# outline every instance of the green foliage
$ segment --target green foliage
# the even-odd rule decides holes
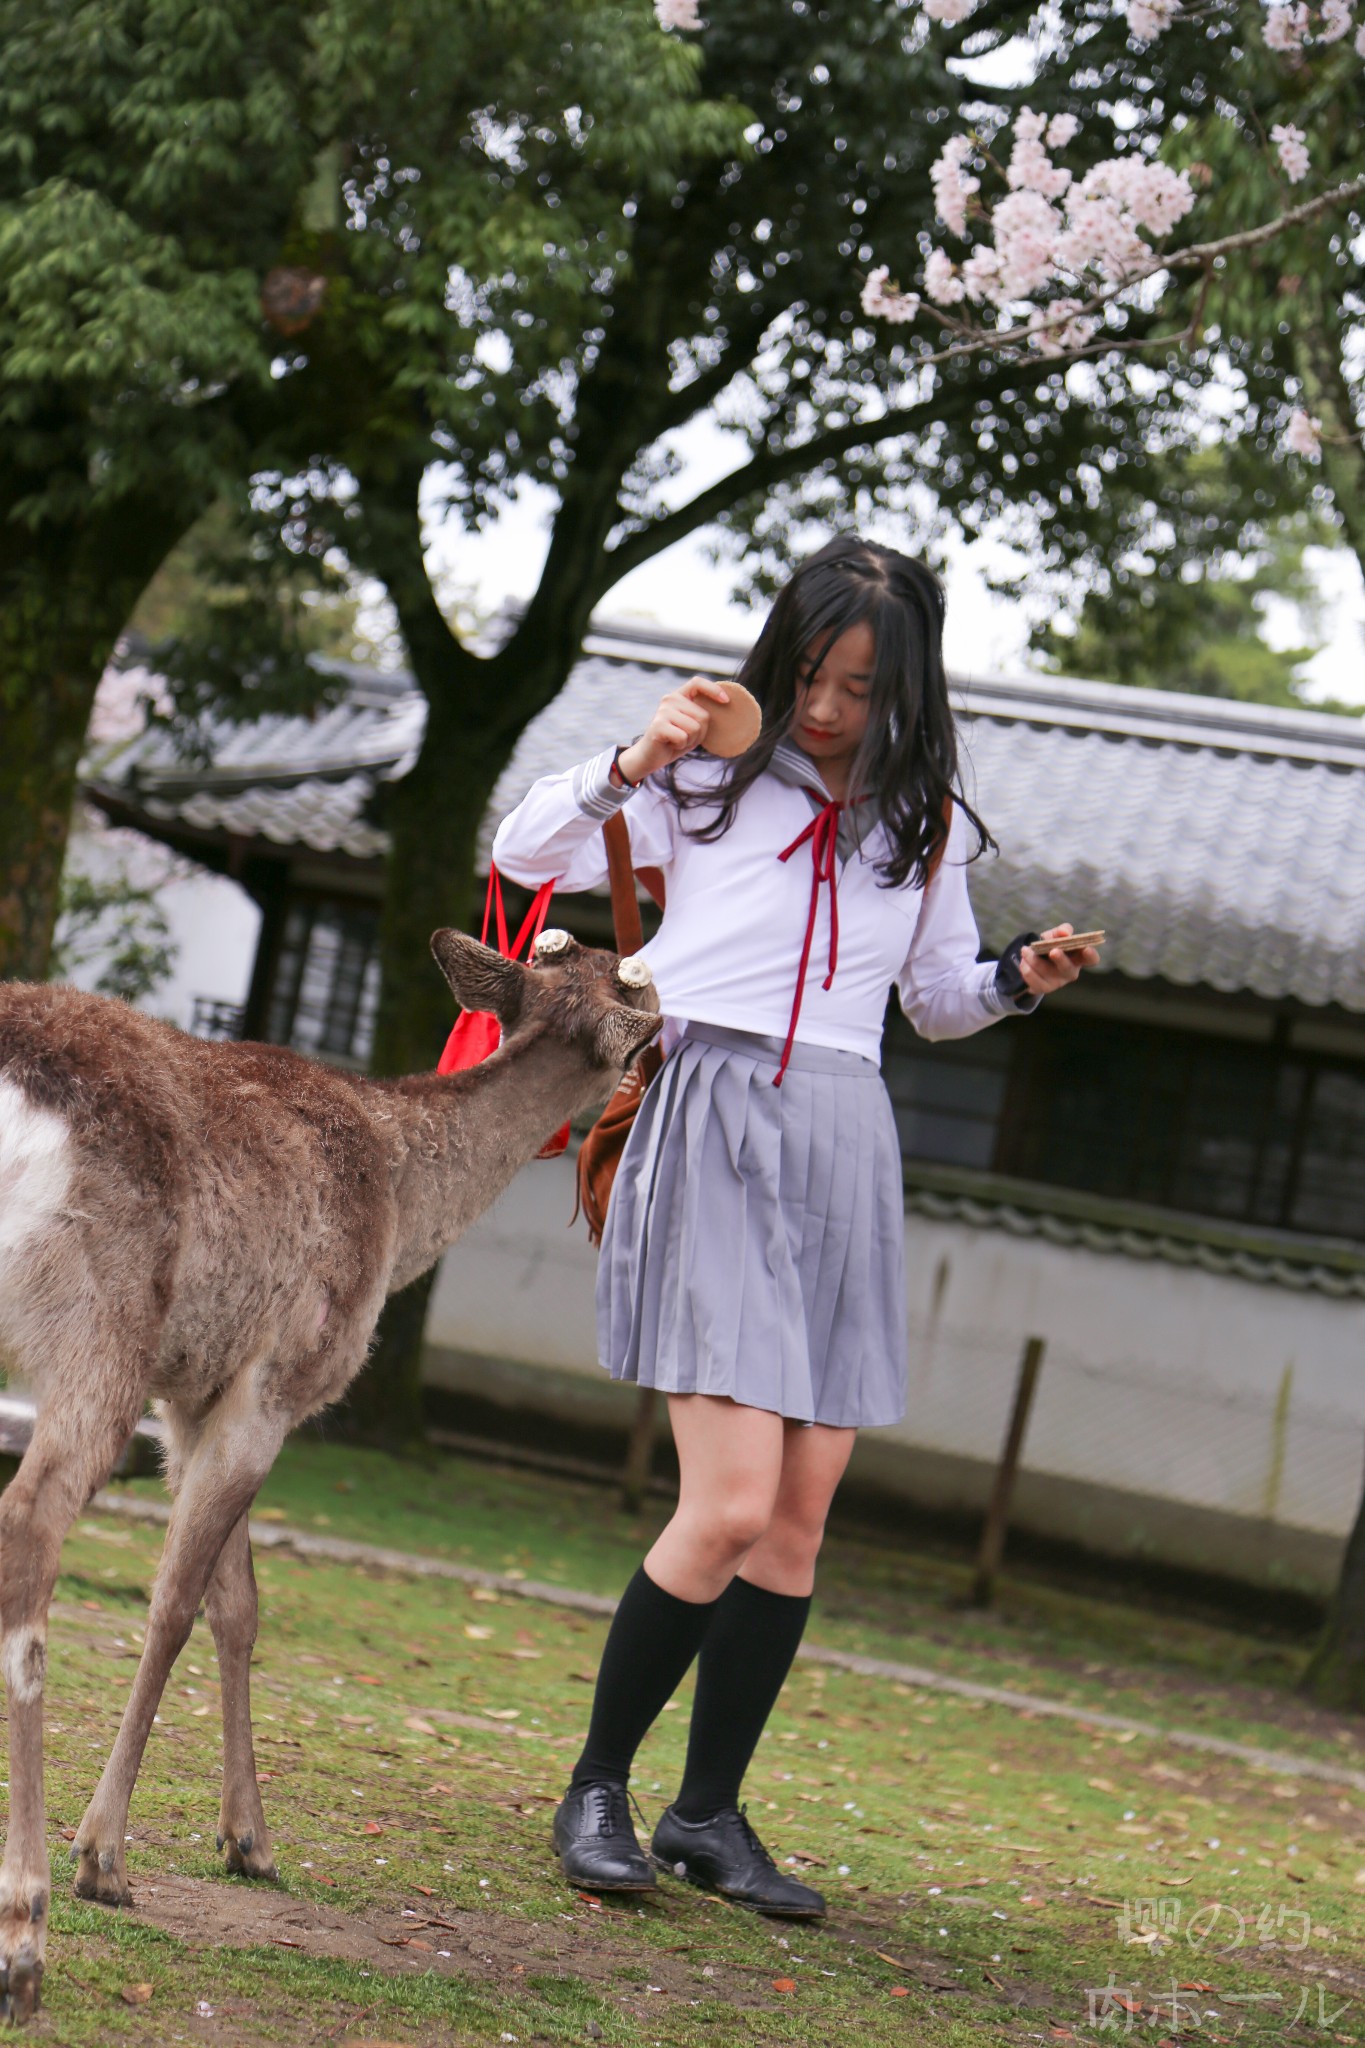
[[[188,751],[206,756],[210,719],[246,721],[272,714],[313,713],[336,701],[343,684],[337,670],[318,664],[319,655],[340,662],[377,660],[380,652],[360,630],[360,595],[324,531],[292,515],[289,499],[259,490],[253,501],[217,505],[166,558],[129,622],[145,662],[165,684],[152,715],[176,727]]]
[[[1337,545],[1340,531],[1312,500],[1258,517],[1247,495],[1240,464],[1224,449],[1205,449],[1166,464],[1156,491],[1132,511],[1122,550],[1071,611],[1035,630],[1030,641],[1046,668],[1059,672],[1150,688],[1179,690],[1290,707],[1306,702],[1300,671],[1321,643],[1277,650],[1268,643],[1262,630],[1268,605],[1277,599],[1295,608],[1308,635],[1321,629],[1322,599],[1305,559],[1308,547]],[[1333,705],[1325,708],[1355,711],[1359,706]]]
[[[103,875],[69,867],[63,876],[59,921],[52,952],[50,978],[66,982],[98,962],[98,972],[90,985],[96,993],[134,1003],[154,993],[172,974],[178,949],[155,889],[135,882],[120,868]]]

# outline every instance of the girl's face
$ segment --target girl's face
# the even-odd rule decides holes
[[[810,650],[796,689],[792,732],[801,748],[822,767],[828,782],[831,769],[840,780],[844,779],[865,736],[869,713],[869,701],[876,658],[876,641],[871,627],[865,620],[850,627],[830,645],[813,673],[807,663],[814,661],[818,649]]]

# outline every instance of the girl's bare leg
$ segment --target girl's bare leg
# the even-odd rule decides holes
[[[768,1411],[740,1406],[727,1398],[697,1394],[669,1396],[669,1412],[680,1468],[680,1491],[677,1509],[645,1559],[645,1569],[655,1585],[683,1600],[699,1603],[716,1599],[764,1536],[779,1500],[789,1454],[783,1418]]]
[[[777,1495],[767,1526],[746,1556],[739,1573],[746,1581],[771,1592],[793,1596],[808,1596],[813,1589],[815,1565],[832,1499],[846,1469],[856,1436],[856,1430],[787,1423]]]

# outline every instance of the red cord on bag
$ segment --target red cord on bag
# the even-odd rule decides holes
[[[536,892],[514,942],[510,942],[500,879],[495,867],[491,866],[480,942],[487,944],[490,922],[496,920],[497,950],[505,958],[519,959],[526,948],[528,958],[546,922],[555,882],[544,883]],[[465,1010],[457,1018],[436,1067],[439,1075],[465,1070],[481,1063],[499,1049],[502,1035],[500,1020],[492,1013]],[[544,1145],[536,1157],[549,1158],[561,1155],[568,1146],[570,1128],[567,1122]]]

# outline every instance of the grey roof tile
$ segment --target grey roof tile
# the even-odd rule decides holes
[[[1353,719],[1048,677],[972,679],[959,693],[965,781],[1002,851],[973,863],[968,882],[986,946],[1063,918],[1109,930],[1104,964],[1129,976],[1365,1011],[1365,726]],[[206,769],[179,758],[162,730],[135,739],[92,772],[91,789],[140,805],[152,826],[172,820],[371,861],[387,844],[367,812],[378,783],[405,774],[419,748],[426,706],[407,678],[339,667],[349,683],[345,700],[312,720],[273,718],[220,730]],[[478,843],[485,864],[494,825],[537,778],[636,733],[678,673],[732,674],[743,648],[601,622],[560,697],[529,725],[498,782]]]

